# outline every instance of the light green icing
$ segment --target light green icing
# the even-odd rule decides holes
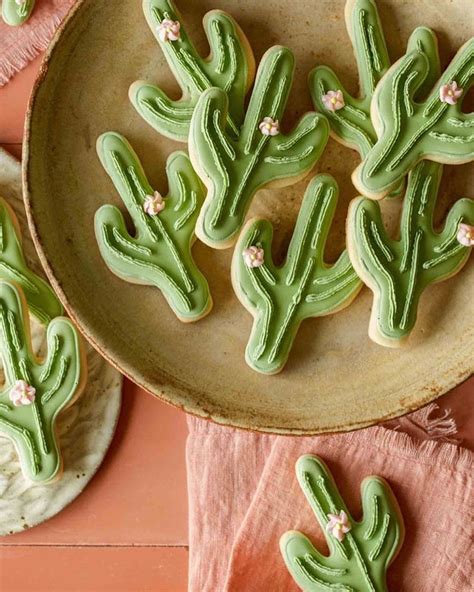
[[[354,199],[350,206],[348,220],[349,241],[354,250],[351,254],[353,264],[359,274],[376,295],[372,312],[371,337],[384,345],[390,345],[390,339],[396,345],[400,340],[409,336],[415,324],[420,296],[429,284],[448,278],[459,270],[466,263],[471,249],[461,245],[456,238],[460,222],[474,224],[474,201],[462,198],[456,202],[449,213],[443,231],[438,233],[433,230],[433,217],[442,171],[442,165],[427,161],[421,161],[410,174],[403,204],[400,239],[396,241],[389,238],[384,227],[378,202],[361,197]]]
[[[6,24],[13,26],[18,26],[23,24],[30,16],[35,4],[35,0],[27,0],[21,5],[17,4],[16,0],[3,0],[2,5],[2,16]]]
[[[8,205],[6,201],[0,198],[0,280],[14,281],[22,288],[31,312],[43,323],[47,323],[53,318],[63,314],[63,308],[49,285],[28,268],[22,249],[18,223],[14,213]]]
[[[306,592],[326,592],[330,590],[341,592],[387,592],[386,571],[403,544],[404,532],[403,519],[396,499],[387,483],[376,475],[365,478],[361,485],[363,517],[361,521],[355,521],[351,516],[326,465],[318,456],[304,455],[297,461],[296,470],[299,483],[325,535],[330,552],[329,556],[321,554],[306,536],[296,531],[290,531],[281,536],[280,549],[287,567],[298,586]],[[325,529],[329,521],[328,514],[339,514],[342,510],[347,514],[351,528],[341,543]]]
[[[136,229],[136,236],[129,235],[121,210],[111,205],[102,206],[97,212],[95,218],[95,230],[98,243],[103,259],[112,272],[125,280],[155,286],[161,291],[176,315],[183,321],[195,321],[209,312],[213,304],[207,282],[192,258],[191,249],[194,238],[194,229],[200,206],[204,198],[204,188],[192,167],[188,156],[183,152],[174,152],[168,159],[166,169],[170,193],[165,199],[165,209],[156,216],[147,215],[143,208],[146,196],[153,195],[154,191],[147,179],[137,155],[124,137],[116,133],[106,133],[99,138],[97,145],[98,153],[103,166],[111,178],[132,219]]]
[[[0,434],[9,438],[13,441],[18,452],[24,476],[33,482],[44,483],[53,480],[61,469],[61,460],[58,441],[55,432],[56,421],[59,413],[75,399],[80,392],[86,372],[80,338],[72,324],[67,318],[56,318],[47,327],[47,343],[48,353],[44,362],[38,363],[32,350],[29,333],[29,321],[27,311],[20,288],[12,283],[0,280],[0,349],[6,377],[5,386],[0,392]],[[37,390],[34,404],[15,407],[9,397],[10,391],[17,380],[24,380]]]
[[[254,369],[260,372],[270,374],[278,372],[284,367],[301,322],[305,319],[334,313],[350,303],[363,285],[351,265],[346,250],[334,265],[328,266],[324,261],[324,250],[330,226],[334,215],[338,197],[338,187],[332,176],[320,175],[313,179],[306,191],[285,262],[281,267],[275,267],[271,257],[272,225],[266,220],[251,220],[244,228],[235,249],[232,267],[233,282],[238,297],[254,316],[254,324],[246,351],[246,362]],[[266,262],[262,267],[251,268],[244,262],[243,251],[251,246],[263,248]]]
[[[143,81],[139,81],[133,84],[130,90],[131,101],[141,116],[155,129],[161,134],[179,141],[187,142],[191,118],[195,105],[203,92],[212,87],[222,88],[228,94],[230,105],[226,123],[230,133],[236,134],[243,120],[245,95],[252,82],[254,67],[254,61],[249,44],[236,22],[226,13],[216,10],[211,11],[204,17],[204,26],[211,50],[210,58],[204,59],[199,55],[187,34],[181,18],[172,0],[145,0],[144,11],[149,24],[163,51],[167,61],[183,92],[182,98],[176,101],[172,100],[158,87]],[[165,19],[179,22],[181,37],[176,41],[161,41],[158,34],[158,26]]]
[[[291,88],[294,70],[294,56],[289,49],[276,45],[265,53],[260,64],[244,121],[237,138],[233,138],[226,128],[226,117],[229,103],[225,92],[216,88],[206,91],[199,100],[192,118],[190,137],[190,155],[196,169],[208,186],[208,194],[198,220],[196,233],[203,242],[216,248],[225,248],[232,245],[244,222],[248,209],[257,190],[271,182],[304,175],[314,166],[324,149],[328,138],[328,124],[324,116],[307,112],[289,135],[279,134],[273,137],[263,135],[258,126],[266,116],[281,122]]]
[[[376,111],[375,122],[378,140],[353,175],[353,180],[359,191],[371,198],[381,198],[388,194],[421,159],[428,159],[439,163],[454,164],[466,163],[474,159],[474,114],[465,115],[462,111],[462,103],[472,83],[474,76],[474,37],[462,46],[424,101],[415,101],[416,92],[425,84],[433,66],[423,49],[414,48],[393,65],[379,85],[374,96]],[[463,95],[454,106],[440,100],[440,87],[455,81],[464,91]]]

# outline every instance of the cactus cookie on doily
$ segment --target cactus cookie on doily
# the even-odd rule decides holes
[[[27,21],[30,16],[35,4],[35,0],[2,0],[2,17],[6,24],[13,26],[18,26]]]
[[[305,194],[285,263],[279,268],[273,264],[271,250],[273,229],[269,221],[256,219],[250,220],[242,232],[235,249],[232,266],[232,280],[237,296],[254,317],[254,324],[246,351],[246,362],[254,369],[263,373],[272,374],[280,371],[286,363],[299,327],[304,319],[332,314],[349,305],[363,285],[355,272],[345,250],[334,265],[327,265],[324,261],[325,246],[338,198],[338,188],[334,179],[328,175],[319,175],[311,181]]]
[[[426,99],[418,101],[417,94],[432,72],[433,64],[438,62],[437,54],[431,61],[424,49],[416,46],[390,68],[377,86],[371,106],[371,115],[378,140],[352,175],[353,182],[361,194],[373,199],[383,198],[392,191],[422,158],[445,164],[462,164],[474,160],[474,114],[465,114],[462,109],[463,100],[467,95],[474,78],[474,37],[462,46],[440,78],[433,86]]]
[[[225,92],[217,88],[210,89],[201,96],[194,111],[191,124],[189,152],[194,166],[208,188],[208,193],[197,222],[196,233],[201,240],[213,248],[224,249],[233,245],[244,222],[249,207],[258,189],[268,185],[288,185],[305,176],[314,167],[326,145],[329,131],[326,117],[315,113],[307,113],[287,136],[280,131],[280,123],[284,113],[292,84],[294,69],[294,56],[290,50],[281,46],[274,46],[265,53],[261,60],[243,124],[239,129],[237,137],[230,133],[226,124],[230,102]]]
[[[95,217],[96,236],[103,259],[112,272],[126,281],[156,286],[161,291],[178,318],[185,322],[195,321],[206,315],[212,309],[212,301],[207,281],[194,262],[191,251],[196,220],[204,197],[204,188],[192,167],[188,156],[183,152],[174,152],[169,156],[166,167],[169,185],[169,194],[165,197],[151,187],[139,160],[133,149],[123,136],[112,132],[101,135],[97,144],[98,154],[105,169],[111,178],[125,205],[136,227],[136,236],[130,236],[122,213],[116,206],[104,205],[98,210]]]
[[[461,199],[456,202],[448,214],[444,228],[440,233],[433,231],[433,213],[435,208],[443,166],[429,161],[422,161],[410,173],[402,212],[400,240],[390,240],[384,227],[378,202],[362,197],[353,200],[350,205],[347,223],[348,247],[350,258],[358,274],[374,293],[374,298],[369,329],[370,338],[379,344],[391,347],[398,347],[408,338],[416,322],[420,297],[428,285],[448,278],[458,272],[467,261],[474,241],[474,201],[469,199]]]
[[[388,484],[383,478],[376,476],[366,477],[361,485],[361,492],[363,516],[361,521],[354,520],[342,498],[327,466],[318,456],[304,455],[297,461],[296,470],[299,483],[325,535],[329,549],[328,557],[319,552],[305,535],[296,531],[289,531],[280,538],[280,549],[287,567],[298,586],[305,592],[322,592],[333,590],[344,592],[387,592],[386,571],[398,553],[403,543],[404,535],[403,519],[396,499]]]
[[[0,393],[0,434],[12,440],[17,450],[25,477],[33,482],[44,483],[58,478],[62,469],[62,460],[56,433],[56,424],[59,413],[72,404],[81,393],[86,379],[86,364],[84,350],[77,331],[69,320],[62,317],[52,320],[47,329],[47,355],[45,360],[40,362],[33,353],[29,325],[29,318],[26,301],[20,288],[12,283],[0,280],[0,347],[6,382]]]
[[[232,17],[219,10],[212,10],[204,16],[204,27],[211,50],[210,56],[204,59],[199,55],[187,33],[182,20],[172,0],[144,0],[143,5],[146,18],[159,43],[167,61],[182,90],[182,98],[176,101],[171,99],[158,87],[143,81],[137,81],[130,88],[130,99],[140,115],[154,128],[163,135],[179,141],[187,141],[191,118],[195,105],[203,92],[212,87],[221,88],[229,96],[229,110],[226,116],[226,125],[231,135],[236,136],[243,120],[245,96],[253,80],[255,72],[255,63],[252,51],[244,34]]]

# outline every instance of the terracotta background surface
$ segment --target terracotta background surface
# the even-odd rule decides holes
[[[66,510],[48,522],[22,534],[0,539],[0,591],[7,592],[184,592],[186,588],[188,555],[187,542],[187,505],[185,463],[186,422],[184,414],[157,401],[126,380],[122,413],[117,433],[103,466],[84,493]],[[39,64],[37,60],[0,91],[0,144],[20,158],[24,114],[28,98]],[[463,405],[456,405],[460,435],[471,448],[474,444],[472,400],[474,378],[439,400],[443,407],[453,405],[453,401],[463,399]]]

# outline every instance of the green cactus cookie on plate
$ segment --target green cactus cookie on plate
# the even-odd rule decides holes
[[[272,261],[271,251],[273,228],[267,220],[251,219],[244,228],[235,249],[232,264],[232,280],[234,289],[239,299],[254,317],[254,325],[246,350],[246,360],[250,367],[261,373],[272,374],[281,371],[287,360],[300,325],[303,319],[333,314],[349,305],[363,286],[349,260],[348,254],[345,250],[334,265],[327,265],[324,261],[325,244],[334,215],[338,197],[338,186],[330,175],[318,175],[310,183],[305,194],[285,263],[277,268]]]
[[[376,476],[366,477],[361,485],[363,517],[361,521],[354,520],[342,498],[327,466],[318,456],[304,455],[297,460],[296,469],[298,481],[325,535],[330,553],[328,557],[319,552],[305,535],[296,531],[289,531],[280,538],[280,549],[285,563],[295,581],[304,592],[325,592],[329,590],[344,592],[387,592],[386,572],[402,546],[405,532],[402,515],[396,499],[388,484],[383,478]]]
[[[2,5],[2,17],[6,24],[13,26],[19,26],[28,20],[34,8],[35,0],[3,0]]]
[[[192,167],[188,156],[183,152],[173,152],[168,159],[166,167],[170,193],[165,197],[151,187],[135,152],[126,139],[118,133],[108,132],[98,139],[97,148],[100,159],[121,197],[135,225],[137,235],[131,236],[128,232],[122,212],[115,206],[105,205],[98,210],[95,217],[95,232],[100,251],[105,263],[114,274],[127,281],[157,287],[163,294],[176,316],[183,322],[196,321],[208,314],[213,306],[207,281],[196,265],[192,257],[191,248],[195,238],[194,229],[199,210],[204,198],[204,188]]]
[[[44,361],[38,360],[32,350],[27,305],[21,289],[13,283],[0,280],[0,351],[6,378],[5,384],[0,392],[0,434],[12,440],[18,452],[24,476],[32,482],[45,483],[58,479],[62,470],[62,460],[56,433],[56,421],[60,412],[72,404],[81,393],[86,380],[86,359],[80,336],[70,321],[62,317],[56,318],[47,326],[47,355]]]
[[[197,222],[196,233],[200,240],[212,247],[219,249],[231,247],[244,223],[247,212],[258,189],[271,185],[282,186],[294,183],[309,173],[320,157],[327,143],[329,132],[328,122],[324,116],[316,113],[306,113],[292,131],[287,136],[281,132],[280,125],[287,103],[292,84],[295,62],[293,53],[285,47],[275,45],[265,53],[261,60],[243,124],[239,129],[237,137],[230,133],[226,124],[230,103],[225,92],[217,88],[210,89],[201,96],[193,114],[189,139],[189,150],[192,163],[207,187],[208,193]]]
[[[227,93],[230,102],[229,111],[226,117],[226,124],[231,134],[237,135],[244,115],[244,99],[255,75],[255,62],[251,48],[243,32],[232,17],[220,10],[212,10],[204,16],[204,27],[211,50],[209,57],[204,59],[200,56],[187,33],[182,20],[172,0],[144,0],[143,7],[146,18],[183,93],[181,98],[176,101],[170,99],[159,87],[144,81],[138,81],[131,85],[129,95],[132,103],[142,118],[161,134],[176,140],[187,142],[192,113],[199,98],[204,91],[212,87],[218,87]]]

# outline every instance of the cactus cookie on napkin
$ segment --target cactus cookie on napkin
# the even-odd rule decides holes
[[[235,292],[242,303],[254,316],[254,324],[246,352],[247,363],[254,369],[262,373],[271,374],[279,372],[286,363],[300,324],[306,318],[332,314],[349,305],[363,285],[355,272],[345,250],[334,265],[329,266],[324,261],[324,249],[338,199],[338,186],[330,175],[319,175],[312,180],[307,189],[288,251],[286,262],[279,268],[274,265],[271,254],[273,226],[266,220],[253,219],[249,221],[242,232],[235,249],[232,266],[232,280]]]
[[[252,51],[244,34],[232,17],[219,10],[212,10],[204,16],[204,27],[211,50],[210,56],[204,60],[197,52],[186,31],[181,18],[172,0],[144,0],[143,5],[146,18],[160,45],[167,61],[182,90],[182,98],[176,101],[172,100],[158,87],[143,81],[135,82],[130,89],[130,99],[140,115],[158,132],[177,141],[187,142],[191,118],[195,105],[203,92],[212,87],[218,87],[227,93],[230,102],[229,111],[226,116],[226,124],[231,134],[237,135],[244,116],[244,99],[255,75],[255,63]]]
[[[204,198],[204,188],[192,167],[188,156],[183,152],[172,152],[167,162],[169,193],[166,197],[151,187],[139,160],[133,149],[123,136],[111,132],[103,135],[98,139],[97,150],[102,163],[118,191],[136,227],[136,236],[130,236],[122,213],[116,206],[104,205],[98,210],[95,217],[95,230],[98,243],[103,259],[113,273],[130,282],[156,286],[163,294],[176,316],[183,322],[196,321],[209,313],[212,307],[212,301],[207,281],[194,262],[191,252],[197,215]]]
[[[292,84],[294,69],[294,56],[290,50],[281,46],[274,46],[265,53],[260,63],[244,121],[236,136],[229,132],[226,122],[231,103],[226,93],[216,87],[203,93],[194,111],[191,124],[189,151],[194,167],[208,188],[208,193],[197,222],[196,235],[205,243],[217,249],[224,249],[233,245],[244,222],[249,207],[258,189],[271,184],[282,186],[291,184],[302,178],[315,166],[327,143],[329,131],[327,120],[324,116],[314,113],[305,114],[294,129],[287,136],[280,131],[280,122],[284,113]]]
[[[318,456],[304,455],[297,460],[296,470],[298,481],[325,535],[329,549],[329,557],[320,553],[306,536],[296,531],[289,531],[280,538],[280,549],[287,567],[298,586],[305,592],[322,592],[332,590],[343,592],[387,592],[386,571],[398,553],[403,543],[404,535],[403,519],[396,499],[388,484],[383,478],[376,476],[366,477],[361,485],[363,517],[361,521],[354,520],[342,498],[327,466]]]
[[[35,4],[35,0],[3,0],[2,5],[2,16],[6,24],[13,26],[18,26],[23,24],[30,16]]]
[[[12,440],[17,450],[25,477],[34,482],[46,483],[59,478],[62,468],[62,461],[56,433],[56,421],[60,412],[73,403],[80,394],[86,379],[86,361],[80,337],[77,331],[68,319],[60,317],[52,320],[47,329],[47,355],[45,361],[39,361],[32,350],[27,305],[21,289],[13,283],[0,280],[0,349],[5,375],[5,384],[0,393],[0,434]]]

